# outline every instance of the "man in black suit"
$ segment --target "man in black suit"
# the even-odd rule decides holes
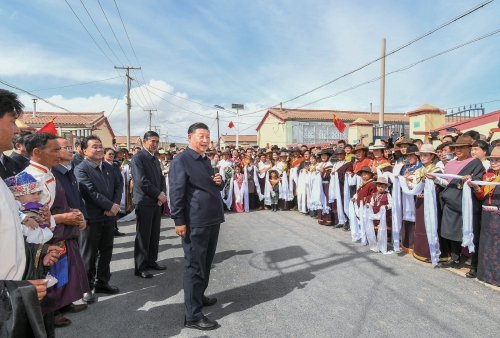
[[[224,187],[219,173],[214,174],[210,161],[205,153],[210,144],[210,136],[208,126],[202,123],[195,123],[189,127],[188,132],[189,147],[173,159],[169,173],[170,200],[171,216],[174,220],[176,233],[182,237],[182,243],[185,256],[184,264],[185,268],[184,279],[185,319],[184,326],[204,330],[210,330],[218,327],[218,323],[207,318],[202,312],[204,306],[211,306],[217,302],[217,298],[208,298],[204,294],[208,286],[211,267],[216,250],[220,226],[224,219],[224,213],[223,204],[220,192]]]
[[[30,158],[28,153],[26,149],[25,142],[27,138],[33,134],[32,132],[24,130],[17,135],[14,140],[14,151],[11,153],[10,158],[15,164],[17,173],[22,171],[29,166],[30,162]]]
[[[156,262],[158,258],[161,214],[162,205],[167,201],[165,177],[162,174],[159,161],[154,155],[159,145],[159,135],[153,131],[149,131],[145,133],[143,141],[143,149],[132,157],[131,163],[132,177],[134,181],[133,196],[133,201],[135,205],[135,211],[137,218],[135,246],[134,249],[135,271],[135,275],[144,278],[152,278],[153,276],[148,269],[161,270],[165,270],[166,266],[160,265]]]
[[[117,287],[109,285],[110,275],[110,264],[112,255],[114,236],[114,228],[116,216],[120,209],[119,205],[123,191],[120,179],[116,174],[112,165],[103,160],[104,153],[101,141],[97,136],[91,135],[84,138],[81,142],[81,146],[86,157],[74,170],[88,215],[87,227],[81,233],[79,240],[81,253],[90,287],[94,287],[96,293],[114,294],[120,292]],[[96,255],[98,259],[96,264]]]

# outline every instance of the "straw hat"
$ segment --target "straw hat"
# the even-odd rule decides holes
[[[438,155],[435,151],[435,150],[432,144],[423,144],[420,149],[419,153],[429,153],[433,154]]]
[[[385,177],[378,177],[377,181],[374,182],[377,184],[385,184],[387,186],[391,185],[390,184]]]
[[[382,140],[380,139],[376,139],[374,144],[368,148],[370,149],[368,150],[373,150],[378,149],[382,150],[386,149],[386,146],[382,144]]]
[[[487,158],[500,158],[500,148],[496,147],[492,150],[492,151],[489,157],[488,155]]]
[[[264,152],[267,154],[267,153],[271,153],[274,152],[270,149],[268,149]]]
[[[470,136],[462,135],[463,136],[459,136],[454,144],[451,145],[453,146],[471,146],[474,141]]]
[[[357,176],[358,174],[360,177],[363,172],[367,172],[373,175],[373,172],[372,172],[370,167],[366,166],[364,166],[357,172]]]

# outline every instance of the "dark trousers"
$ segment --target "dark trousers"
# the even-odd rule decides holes
[[[462,249],[461,243],[460,241],[446,240],[451,254],[451,260],[456,261],[460,261],[460,256]]]
[[[43,318],[45,329],[47,336],[47,338],[54,338],[55,336],[55,313],[53,312],[51,312],[44,315]]]
[[[135,243],[134,250],[135,272],[142,272],[147,270],[148,266],[154,266],[158,258],[159,242],[160,233],[161,211],[164,206],[152,205],[136,205],[135,210],[137,218]]]
[[[253,210],[254,208],[255,210],[255,193],[249,193],[249,209]]]
[[[91,290],[93,286],[108,284],[111,275],[110,270],[110,264],[112,256],[114,237],[115,218],[97,222],[88,222],[85,230],[81,231],[79,241],[80,251]]]
[[[184,287],[185,310],[186,320],[189,321],[200,320],[203,316],[202,312],[204,292],[208,286],[211,266],[215,255],[220,227],[220,224],[210,226],[191,228],[188,227],[186,237],[182,239],[182,244],[185,256],[184,263],[185,270],[183,283]]]

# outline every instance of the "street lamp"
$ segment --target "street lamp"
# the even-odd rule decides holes
[[[219,147],[220,149],[220,143],[219,126],[219,119],[218,110],[217,113],[217,125],[218,135],[218,139],[217,144]],[[214,107],[218,109],[225,110],[225,108],[219,105],[214,105]]]

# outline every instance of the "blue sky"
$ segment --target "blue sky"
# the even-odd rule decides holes
[[[218,104],[228,108],[233,103],[245,103],[247,113],[285,101],[331,80],[380,56],[380,40],[385,37],[389,51],[434,28],[484,1],[436,0],[406,1],[331,0],[243,1],[237,0],[185,1],[134,1],[116,0],[148,85],[211,106]],[[97,0],[82,0],[117,58],[112,53],[93,24],[79,0],[67,0],[110,60],[95,45],[64,0],[20,0],[1,2],[0,7],[0,41],[2,48],[0,78],[27,90],[43,89],[112,78],[108,81],[79,86],[41,91],[35,93],[74,112],[91,111],[105,111],[118,136],[125,134],[125,91],[118,72],[112,67],[129,64],[112,33]],[[500,99],[500,33],[386,78],[386,112],[402,112],[413,110],[426,103],[445,108]],[[159,91],[148,94],[145,87],[134,81],[133,86],[132,134],[141,134],[147,129],[147,118],[142,108],[159,109],[152,123],[161,126],[162,135],[168,132],[170,141],[182,141],[190,123],[199,119],[213,128],[216,111]],[[494,1],[489,5],[387,58],[386,70],[389,72],[500,28],[498,24],[500,1]],[[379,104],[379,82],[375,82],[306,107],[315,108],[368,111],[372,102],[376,112]],[[379,76],[381,64],[377,63],[284,106],[288,108],[297,107]],[[138,65],[130,47],[113,0],[99,0],[132,66]],[[242,117],[240,130],[244,133],[255,133],[255,127],[264,113]],[[226,125],[234,118],[228,112],[221,114],[221,133],[234,133]],[[487,112],[500,109],[499,101],[484,105]],[[58,111],[39,101],[38,111]],[[23,102],[31,110],[30,96],[22,95]],[[173,105],[164,100],[202,115],[196,115]],[[142,82],[142,74],[138,72],[131,75]]]

